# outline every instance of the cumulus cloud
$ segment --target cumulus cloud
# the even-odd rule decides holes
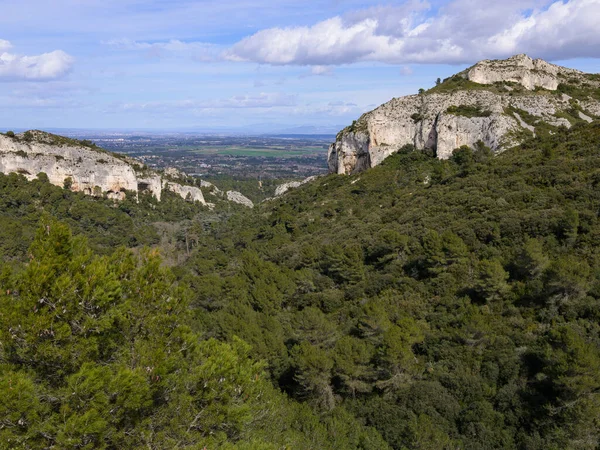
[[[4,40],[0,40],[0,79],[8,79],[35,80],[39,81],[56,79],[65,76],[71,69],[75,59],[61,50],[57,50],[39,55],[30,56],[14,54],[8,51],[12,48],[11,42]]]
[[[203,62],[209,62],[219,59],[222,48],[214,44],[202,42],[186,42],[179,40],[172,40],[161,42],[145,42],[126,39],[114,39],[103,43],[116,49],[123,50],[143,51],[147,56],[151,57],[188,56],[195,60]]]
[[[4,52],[7,51],[12,48],[12,44],[8,41],[6,40],[0,39],[0,52]]]
[[[597,31],[600,8],[600,0],[572,0],[568,1],[532,0],[505,0],[501,2],[480,2],[472,0],[455,0],[436,10],[426,2],[412,1],[398,7],[384,7],[370,8],[331,18],[309,26],[265,29],[243,39],[224,52],[224,58],[233,61],[247,61],[275,65],[303,65],[322,66],[368,62],[378,62],[396,64],[425,63],[466,63],[485,58],[499,58],[522,52],[552,60],[580,57],[600,57],[600,35]]]
[[[259,108],[288,107],[296,105],[297,97],[291,94],[277,93],[261,93],[257,95],[241,95],[235,96],[225,99],[215,99],[203,100],[189,99],[177,101],[154,102],[138,103],[126,103],[119,106],[119,109],[133,111],[155,111],[181,109],[195,110],[210,109],[226,109]]]

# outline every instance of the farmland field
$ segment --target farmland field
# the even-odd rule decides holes
[[[188,174],[206,178],[224,176],[270,179],[285,179],[300,178],[325,173],[327,169],[326,157],[328,145],[336,138],[332,135],[285,135],[263,136],[235,136],[192,134],[188,133],[153,135],[103,133],[99,135],[86,134],[75,137],[93,140],[101,147],[139,159],[149,167],[158,168],[174,167]]]

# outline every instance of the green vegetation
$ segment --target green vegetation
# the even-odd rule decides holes
[[[74,194],[49,185],[41,176],[30,183],[18,175],[0,176],[0,239],[5,265],[0,272],[0,443],[9,448],[178,448],[261,449],[596,449],[600,442],[600,164],[600,123],[577,123],[570,129],[556,128],[494,158],[484,144],[456,149],[451,160],[441,161],[407,147],[377,167],[357,176],[326,176],[251,210],[206,214],[178,199],[163,208],[149,199],[119,203]],[[155,250],[137,248],[143,242],[166,250],[154,222],[186,223],[172,233],[182,245],[184,257],[165,268]],[[132,251],[116,247],[141,228],[154,231]],[[105,223],[103,239],[94,243],[96,229]],[[73,228],[76,238],[51,215]]]
[[[0,339],[3,344],[0,351],[0,442],[3,448],[183,448],[274,449],[281,448],[388,448],[377,433],[362,426],[349,414],[341,410],[319,418],[307,407],[291,401],[273,387],[260,364],[249,358],[250,346],[236,339],[229,344],[203,338],[191,330],[191,315],[188,305],[189,291],[176,283],[171,271],[163,268],[155,251],[144,251],[137,255],[120,249],[111,256],[95,256],[82,239],[72,238],[67,226],[45,217],[30,248],[31,262],[19,273],[2,272],[0,300]]]
[[[524,110],[517,108],[513,106],[508,107],[504,108],[504,113],[513,116],[516,112],[522,120],[527,124],[531,126],[535,126],[539,125],[543,123],[539,117],[535,116]]]
[[[520,84],[507,82],[502,82],[486,85],[473,82],[469,80],[464,76],[460,74],[457,74],[445,80],[426,91],[426,93],[451,93],[466,90],[487,90],[496,93],[506,94],[508,91],[504,86],[509,86],[512,90],[509,92],[514,93],[518,93],[526,91]]]
[[[596,100],[600,100],[600,86],[596,83],[591,83],[581,82],[577,79],[573,79],[568,81],[567,83],[560,83],[557,88],[558,92],[566,94],[574,98],[582,100],[586,100],[590,97]]]
[[[284,180],[264,179],[258,180],[254,178],[242,177],[234,177],[226,175],[220,175],[218,176],[211,176],[203,177],[203,181],[207,181],[217,186],[220,191],[224,192],[232,190],[240,192],[255,203],[258,203],[268,198],[274,197],[277,186],[286,181]],[[204,194],[209,201],[212,196]],[[204,192],[210,192],[210,190],[203,188]]]
[[[126,200],[117,204],[113,201],[101,197],[100,189],[95,189],[96,198],[68,190],[72,182],[70,178],[65,179],[66,189],[51,185],[46,174],[40,173],[35,180],[28,182],[23,176],[15,174],[6,175],[0,174],[0,256],[4,261],[25,259],[39,221],[43,214],[50,214],[65,223],[76,233],[86,236],[91,247],[96,251],[104,254],[113,252],[118,246],[138,247],[169,242],[168,248],[174,253],[178,253],[186,248],[185,237],[194,243],[197,239],[193,228],[200,228],[222,216],[231,213],[217,210],[210,212],[204,207],[183,201],[179,196],[169,191],[164,191],[160,202],[149,195],[140,195],[137,201],[134,193],[128,193]],[[171,224],[171,235],[166,236],[163,232],[166,224]]]
[[[440,161],[416,152],[403,152],[386,160],[383,165],[352,178],[331,176],[303,187],[244,218],[214,228],[188,262],[182,279],[194,283],[192,304],[211,314],[203,316],[210,335],[228,339],[238,336],[252,345],[254,353],[266,361],[273,380],[282,389],[320,411],[342,407],[376,428],[393,448],[574,448],[582,441],[598,443],[600,343],[596,312],[600,297],[597,293],[598,254],[594,236],[600,231],[597,215],[600,195],[594,187],[600,166],[596,153],[600,140],[600,123],[532,138],[521,147],[492,159],[484,147],[459,150],[451,161]]]
[[[368,129],[368,124],[364,114],[358,120],[354,120],[351,125],[345,128],[338,133],[335,140],[339,140],[341,137],[343,135],[350,132],[355,133],[367,133]]]
[[[95,149],[99,149],[96,144],[88,140],[78,140],[37,130],[31,130],[25,132],[23,135],[23,140],[28,141],[32,141],[36,140],[40,142],[47,143],[51,145],[64,146],[81,146]]]
[[[281,147],[272,147],[268,148],[262,147],[232,146],[226,147],[204,147],[191,150],[192,153],[201,154],[214,154],[238,156],[268,157],[287,158],[293,158],[322,151],[322,148],[318,147],[313,147],[297,148],[293,150],[288,150]]]
[[[448,108],[446,112],[454,115],[468,117],[468,118],[479,117],[488,117],[493,113],[489,110],[482,110],[479,105],[461,105],[457,106],[453,105]]]
[[[411,118],[415,124],[423,120],[423,118],[422,114],[418,113],[413,113],[411,116]]]

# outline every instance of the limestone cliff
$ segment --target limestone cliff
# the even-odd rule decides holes
[[[226,192],[226,199],[231,202],[240,204],[241,205],[251,208],[255,207],[254,206],[253,202],[241,193],[237,191],[233,191],[231,190]]]
[[[293,181],[281,184],[282,185],[277,186],[274,195],[278,197],[284,194],[291,189],[294,189],[299,187],[316,179],[316,176],[311,176],[299,181]]]
[[[125,191],[148,192],[160,200],[161,194],[165,189],[173,191],[185,198],[205,204],[202,192],[196,187],[183,185],[163,178],[160,173],[144,168],[141,162],[105,151],[85,142],[81,142],[39,131],[30,131],[14,136],[0,135],[0,172],[6,174],[14,172],[22,174],[29,179],[33,179],[40,173],[45,173],[52,184],[69,187],[72,191],[80,191],[86,194],[98,196],[105,195],[111,199],[122,200],[125,196]]]
[[[473,146],[480,140],[496,153],[517,144],[540,127],[549,129],[563,125],[569,127],[578,121],[590,121],[600,116],[600,76],[585,73],[551,64],[541,60],[533,60],[525,55],[518,55],[506,60],[482,61],[425,92],[392,100],[365,114],[351,125],[340,132],[328,151],[328,164],[330,173],[347,174],[356,173],[377,165],[404,146],[409,145],[421,150],[430,149],[438,158],[445,159],[451,156],[453,150],[464,145]]]

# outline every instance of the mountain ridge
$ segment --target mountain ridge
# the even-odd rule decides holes
[[[418,94],[393,99],[364,114],[351,125],[340,131],[328,152],[328,167],[330,173],[347,174],[360,172],[379,163],[408,144],[419,150],[431,150],[438,158],[448,159],[454,150],[464,145],[473,147],[480,141],[496,153],[519,144],[526,137],[537,132],[551,132],[561,126],[569,127],[579,121],[590,122],[600,116],[600,75],[583,73],[577,70],[559,66],[521,54],[504,60],[483,60],[473,66],[446,79],[428,91],[421,90]]]
[[[37,130],[30,130],[20,134],[8,133],[0,136],[0,172],[7,174],[14,172],[22,174],[29,180],[36,178],[40,173],[44,173],[52,184],[66,187],[73,191],[96,196],[104,195],[115,200],[124,200],[126,191],[133,191],[137,193],[148,192],[160,200],[162,191],[170,190],[184,198],[206,204],[202,192],[198,187],[185,185],[175,181],[171,177],[146,168],[141,161],[101,149],[89,141],[80,141]]]

